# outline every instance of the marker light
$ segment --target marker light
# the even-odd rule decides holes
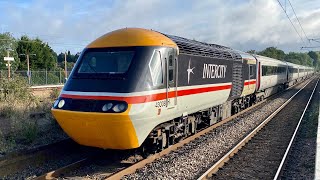
[[[102,111],[105,112],[109,110],[113,107],[113,104],[112,103],[108,103],[106,104],[102,107]]]
[[[127,104],[123,103],[118,103],[120,104],[116,104],[113,108],[113,111],[116,112],[124,112],[127,108]]]

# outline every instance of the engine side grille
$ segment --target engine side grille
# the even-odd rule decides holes
[[[240,96],[242,92],[243,88],[243,84],[242,69],[242,63],[236,62],[235,61],[233,65],[232,78],[232,84],[231,97],[233,97]]]

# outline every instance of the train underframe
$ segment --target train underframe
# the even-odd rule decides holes
[[[147,139],[142,146],[154,152],[161,151],[169,146],[174,144],[187,137],[194,134],[203,128],[208,127],[241,111],[249,107],[258,102],[255,94],[250,95],[233,100],[228,101],[223,104],[207,109],[199,111],[195,113],[184,116],[179,117],[161,124],[156,127],[149,135]]]
[[[195,113],[184,116],[179,117],[161,124],[156,127],[149,135],[148,139],[142,144],[144,150],[147,146],[148,151],[151,150],[154,152],[160,151],[174,144],[187,137],[196,133],[202,129],[208,127],[241,111],[255,104],[276,93],[284,90],[291,86],[296,84],[302,80],[296,80],[293,82],[282,84],[266,89],[266,90],[225,102],[225,103],[211,108],[199,111]]]

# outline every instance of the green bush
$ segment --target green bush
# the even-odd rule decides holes
[[[47,75],[47,84],[59,84],[59,76],[56,76],[58,75],[54,72],[48,72]]]
[[[22,128],[22,133],[20,137],[23,137],[23,139],[21,140],[25,141],[26,144],[30,144],[31,143],[36,139],[39,132],[38,125],[36,123],[32,122],[27,122]]]
[[[60,93],[60,90],[57,88],[56,88],[52,89],[52,91],[50,93],[50,98],[53,99],[57,99]]]
[[[34,85],[38,85],[55,84],[59,84],[64,82],[64,74],[63,72],[55,71],[32,71],[31,76],[31,84]]]
[[[31,102],[34,97],[33,96],[26,79],[20,76],[15,76],[15,77],[11,79],[3,78],[5,79],[0,79],[0,86],[1,92],[0,97],[0,101],[12,104],[18,102],[24,102],[28,101]]]
[[[31,74],[31,84],[34,85],[45,85],[46,83],[46,75],[45,73],[47,72],[43,71],[32,71]]]

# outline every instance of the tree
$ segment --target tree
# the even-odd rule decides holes
[[[247,51],[247,53],[253,54],[257,54],[256,50],[251,50]]]
[[[78,58],[80,53],[76,53],[75,55],[71,54],[69,50],[67,53],[67,62],[76,62]],[[62,51],[58,56],[57,59],[58,63],[60,63],[64,62],[65,55]]]
[[[290,62],[296,64],[300,64],[300,59],[299,61],[300,58],[298,54],[294,52],[289,52],[285,57],[285,61]]]
[[[269,47],[264,50],[260,52],[257,53],[260,55],[265,56],[276,59],[280,60],[284,60],[285,56],[284,50],[283,52],[282,50],[275,48],[277,47]]]
[[[14,61],[12,62],[11,63],[11,70],[14,71],[17,69],[20,63],[20,60],[16,50],[17,50],[17,42],[13,36],[9,33],[8,32],[6,33],[0,34],[0,69],[5,70],[3,69],[7,69],[6,63],[3,58],[7,56],[7,50],[10,49],[9,53],[10,57],[14,57]]]
[[[18,46],[17,51],[20,54],[35,54],[35,56],[31,56],[29,57],[30,67],[32,70],[41,70],[45,69],[50,70],[54,69],[57,63],[57,55],[51,48],[47,43],[43,42],[38,38],[34,39],[30,39],[30,38],[26,36],[22,36],[18,42]],[[20,71],[21,70],[26,70],[27,68],[27,62],[26,57],[23,57],[19,66]]]
[[[314,67],[318,67],[319,61],[320,59],[319,54],[313,51],[309,51],[308,54],[313,60],[313,65]]]
[[[299,53],[295,52],[291,52],[285,56],[285,61],[297,64],[309,66],[312,66],[312,60],[308,54],[306,53]]]

